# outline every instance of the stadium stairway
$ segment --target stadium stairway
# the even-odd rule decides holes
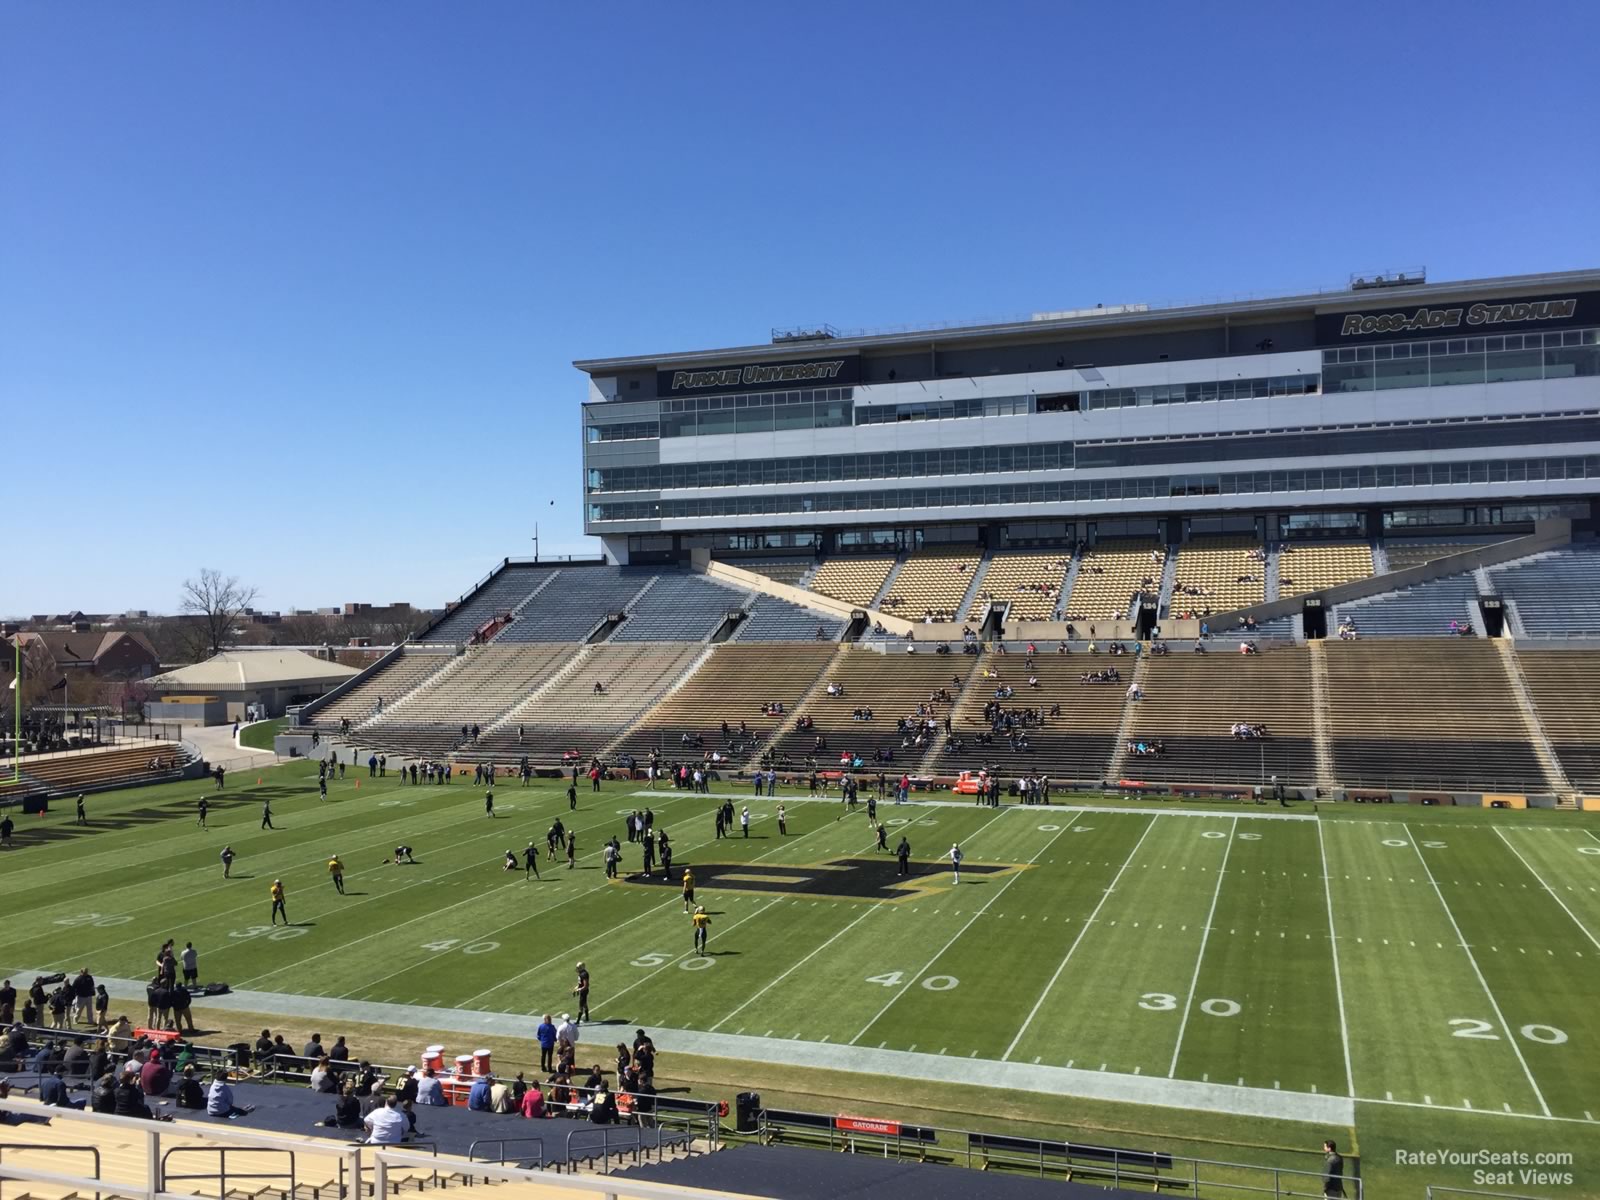
[[[955,610],[954,620],[959,621],[972,610],[993,560],[993,556],[984,553],[972,570],[970,583]]]
[[[1316,765],[1316,784],[1319,789],[1330,789],[1337,785],[1330,730],[1328,675],[1324,641],[1319,639],[1307,642]]]
[[[1288,784],[1311,785],[1317,773],[1314,702],[1306,686],[1309,650],[1293,645],[1270,648],[1251,656],[1213,651],[1204,654],[1178,653],[1144,660],[1137,675],[1145,695],[1128,705],[1118,744],[1118,754],[1127,754],[1126,743],[1159,740],[1166,745],[1161,755],[1129,755],[1119,764],[1121,777],[1176,784],[1199,783],[1238,785],[1267,784],[1273,776]],[[1235,739],[1231,729],[1236,724],[1265,725],[1268,736],[1262,739]]]
[[[435,674],[448,669],[458,657],[446,652],[419,652],[408,648],[397,658],[385,664],[354,687],[313,714],[311,724],[320,729],[337,728],[343,719],[349,719],[353,729],[358,729],[382,713],[404,703],[406,698],[427,682]]]
[[[1425,637],[1326,642],[1331,747],[1339,780],[1347,786],[1458,792],[1542,792],[1549,788],[1521,712],[1511,696],[1505,670],[1495,648],[1482,639],[1458,638],[1444,641]]]
[[[1491,639],[1499,655],[1510,687],[1511,695],[1520,712],[1530,740],[1544,772],[1547,788],[1570,807],[1576,807],[1575,792],[1541,720],[1531,691],[1518,659],[1514,645],[1509,639]]]
[[[881,610],[884,599],[892,593],[895,583],[909,560],[907,556],[901,555],[894,559],[890,568],[881,585],[864,607],[876,611]]]
[[[953,728],[964,744],[961,751],[946,751],[942,737],[936,743],[937,751],[924,760],[923,769],[948,774],[985,767],[1010,775],[1033,771],[1061,779],[1101,781],[1111,760],[1135,663],[1133,656],[1043,654],[1035,656],[1033,674],[1039,680],[1038,688],[1028,688],[1024,654],[1014,651],[1001,655],[988,651],[978,657],[952,715]],[[977,746],[974,735],[991,732],[982,712],[1000,685],[1012,686],[1015,695],[1001,704],[1007,708],[1040,708],[1047,714],[1043,725],[1027,729],[1029,749],[1013,750],[1005,737],[996,733],[992,746]],[[1117,667],[1125,676],[1120,683],[1081,684],[1083,672]],[[1051,707],[1060,704],[1060,716],[1048,716]]]
[[[403,714],[407,706],[416,702],[432,689],[437,689],[447,677],[463,668],[468,660],[469,654],[463,653],[452,656],[442,666],[437,666],[391,703],[387,701],[381,712],[369,712],[367,718],[358,724],[352,721],[353,726],[364,728],[374,725],[386,718],[394,718],[397,714]],[[381,677],[381,673],[366,681],[357,691],[366,691],[366,685]],[[317,715],[318,724],[322,723],[324,716],[335,707],[330,704],[329,709]]]
[[[652,750],[659,750],[664,760],[697,759],[708,750],[728,756],[722,768],[744,766],[789,723],[802,698],[810,694],[825,668],[838,654],[838,645],[826,642],[801,643],[729,643],[716,646],[692,677],[659,698],[635,723],[605,746],[601,756],[608,760],[626,752],[644,763]],[[737,753],[730,753],[730,742],[720,734],[724,720],[736,729],[743,720],[753,736]],[[686,751],[682,737],[702,737],[704,747]],[[785,710],[775,717],[765,714],[765,704],[779,702]]]
[[[1128,756],[1127,744],[1131,736],[1138,714],[1139,705],[1143,702],[1127,699],[1125,690],[1123,708],[1119,721],[1110,761],[1106,769],[1106,778],[1114,782],[1124,777],[1126,760]],[[1135,686],[1142,688],[1147,672],[1147,659],[1142,654],[1135,659],[1128,690]]]
[[[881,654],[875,650],[845,645],[821,673],[817,683],[784,724],[784,733],[772,742],[779,761],[815,761],[818,769],[835,769],[844,753],[860,756],[867,770],[881,769],[873,755],[880,750],[891,750],[895,756],[891,764],[881,764],[883,770],[911,770],[924,755],[922,750],[902,748],[897,720],[914,715],[918,704],[926,703],[931,693],[940,688],[954,688],[958,680],[965,693],[977,661],[976,656],[936,654],[919,650],[916,654]],[[871,721],[854,720],[852,713],[863,706],[874,710]],[[804,732],[795,728],[797,720],[810,716],[816,728]],[[828,696],[825,685],[835,681],[845,689],[842,696]],[[826,748],[818,752],[813,744],[819,734],[826,740]],[[935,719],[942,719],[945,709],[936,705]]]
[[[1563,774],[1579,789],[1592,795],[1600,795],[1600,738],[1595,737],[1595,714],[1600,712],[1600,650],[1541,649],[1522,645],[1515,650],[1516,659],[1538,714],[1540,724],[1561,765]]]

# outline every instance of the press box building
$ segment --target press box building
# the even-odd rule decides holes
[[[1600,481],[1600,269],[1430,284],[1418,273],[1358,279],[1345,291],[1164,309],[1138,305],[1039,315],[1022,322],[846,337],[827,330],[774,335],[771,344],[578,361],[590,384],[583,412],[586,526],[616,563],[676,561],[700,547],[725,560],[973,542],[991,551],[1134,536],[1182,543],[1195,534],[1242,533],[1268,541],[1302,537],[1373,537],[1421,532],[1514,532],[1545,516],[1564,516],[1589,532]]]

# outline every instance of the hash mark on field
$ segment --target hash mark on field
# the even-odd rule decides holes
[[[1433,1103],[1431,1095],[1424,1094],[1424,1103],[1431,1106]]]
[[[1392,1091],[1386,1091],[1385,1096],[1386,1101],[1393,1101],[1393,1096]],[[1507,1111],[1509,1111],[1509,1104],[1507,1107]]]
[[[826,1043],[831,1035],[827,1034],[824,1034],[821,1039],[821,1042]]]
[[[1462,1104],[1466,1109],[1471,1110],[1472,1106],[1470,1099],[1466,1098],[1463,1098]]]
[[[1503,1108],[1505,1112],[1510,1113],[1513,1111],[1509,1103],[1507,1102],[1503,1102]]]
[[[1138,1075],[1142,1073],[1142,1067],[1136,1066],[1134,1069],[1134,1074]]]
[[[1041,1059],[1040,1056],[1036,1056],[1033,1061],[1035,1065],[1036,1064],[1040,1063]]]

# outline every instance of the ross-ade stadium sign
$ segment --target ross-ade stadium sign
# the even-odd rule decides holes
[[[1344,316],[1340,329],[1340,336],[1455,328],[1464,324],[1471,327],[1535,321],[1569,319],[1576,314],[1577,298],[1506,303],[1476,303],[1467,308],[1419,309],[1413,313],[1351,314]]]

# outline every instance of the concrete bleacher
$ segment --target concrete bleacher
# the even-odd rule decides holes
[[[1254,655],[1241,655],[1229,642],[1218,640],[1207,654],[1180,653],[1150,658],[1145,665],[1142,699],[1134,705],[1129,739],[1147,742],[1158,739],[1166,745],[1162,755],[1128,755],[1122,772],[1126,777],[1165,782],[1265,783],[1274,775],[1286,783],[1312,783],[1316,773],[1315,736],[1308,650],[1294,646],[1269,649]],[[1266,740],[1235,740],[1230,727],[1240,723],[1267,726]]]
[[[384,707],[391,706],[453,660],[453,656],[446,653],[407,649],[402,655],[364,678],[356,686],[315,712],[310,721],[321,729],[337,728],[345,718],[354,726],[378,715]]]
[[[466,642],[476,629],[499,614],[513,610],[555,572],[556,568],[536,565],[509,564],[481,588],[426,633],[421,640],[432,642]]]
[[[530,693],[545,684],[579,649],[571,644],[505,646],[495,643],[473,648],[408,696],[403,704],[394,705],[362,728],[361,745],[435,755],[447,754],[461,742],[460,726],[477,724],[486,730],[499,716],[525,700]]]
[[[927,617],[942,621],[959,619],[961,605],[982,557],[982,551],[974,546],[923,550],[907,558],[879,606],[882,611],[913,621],[920,621]]]
[[[1421,637],[1450,636],[1450,621],[1469,624],[1478,593],[1476,580],[1471,572],[1445,577],[1385,594],[1337,605],[1329,625],[1329,636],[1334,637],[1338,623],[1353,621],[1360,637]]]
[[[873,556],[843,556],[829,559],[818,568],[810,583],[810,590],[858,606],[869,607],[897,562],[893,556]]]
[[[1600,712],[1600,650],[1517,649],[1516,655],[1539,715],[1540,722],[1563,769],[1574,786],[1591,794],[1600,794],[1600,741],[1595,731],[1596,714]]]
[[[1371,543],[1363,542],[1318,542],[1284,543],[1278,551],[1279,599],[1304,595],[1369,577],[1375,572]]]
[[[1465,638],[1443,643],[1433,639],[1389,639],[1373,642],[1328,640],[1326,644],[1328,733],[1337,777],[1345,785],[1471,791],[1545,791],[1544,776],[1495,646],[1485,639]]]
[[[798,762],[814,759],[819,769],[836,768],[842,753],[859,755],[869,770],[914,770],[926,750],[902,748],[898,719],[914,716],[918,704],[928,704],[931,693],[944,687],[959,698],[958,681],[964,683],[976,660],[966,655],[937,655],[930,652],[881,654],[871,650],[851,648],[842,652],[828,666],[818,687],[799,710],[786,715],[783,735],[773,742],[774,753],[782,760]],[[875,751],[892,750],[893,766],[874,762]],[[869,706],[874,713],[871,721],[854,720],[853,710]],[[811,717],[816,727],[807,731],[796,730],[795,723],[802,716]],[[929,715],[941,722],[949,706],[935,703]],[[845,689],[844,696],[827,696],[826,683],[837,683]],[[823,736],[827,748],[815,750],[815,738]]]
[[[1154,540],[1107,540],[1084,552],[1075,582],[1063,609],[1065,620],[1088,621],[1129,618],[1133,594],[1145,587],[1145,579],[1153,580],[1148,589],[1153,595],[1159,586],[1167,551]]]
[[[1057,614],[1064,579],[1070,563],[1070,551],[1036,553],[998,553],[994,555],[982,580],[978,594],[966,616],[968,621],[981,621],[991,602],[1007,605],[1007,620],[1050,620]]]
[[[1414,538],[1408,539],[1385,538],[1383,552],[1391,572],[1422,565],[1440,558],[1481,548],[1492,543],[1494,539],[1471,540]]]
[[[805,577],[817,565],[812,557],[799,558],[769,559],[725,559],[727,565],[750,571],[781,583],[796,587],[803,587]]]
[[[625,610],[634,598],[655,575],[650,571],[602,565],[563,568],[555,579],[517,612],[516,618],[494,638],[496,644],[579,642],[587,638],[608,616]]]
[[[711,582],[701,576],[685,573],[664,573],[657,576],[655,581],[630,610],[628,618],[610,640],[616,642],[654,641],[701,641],[716,631],[726,619],[729,612],[741,608],[749,594]]]
[[[822,629],[824,641],[837,642],[847,622],[774,597],[758,596],[750,606],[747,619],[735,630],[734,640],[741,642],[772,642],[817,640],[817,631]]]
[[[1514,604],[1524,632],[1533,637],[1600,636],[1600,548],[1592,543],[1537,556],[1532,560],[1488,569],[1489,578],[1496,591]]]
[[[180,750],[175,742],[141,741],[134,745],[22,758],[19,767],[19,777],[13,779],[9,761],[4,776],[0,778],[0,802],[38,794],[57,795],[117,786],[160,782],[179,778],[180,771],[175,762]],[[159,770],[152,770],[149,763],[159,757],[165,765]]]
[[[571,750],[588,760],[625,729],[663,693],[685,681],[686,673],[709,649],[698,643],[609,643],[585,648],[573,667],[551,680],[537,696],[527,696],[460,756],[470,760],[494,759],[503,766],[515,763],[523,754],[538,763],[552,763]],[[547,674],[556,677],[559,665]]]
[[[334,1097],[297,1086],[239,1080],[232,1083],[236,1105],[253,1110],[231,1121],[176,1107],[172,1097],[152,1099],[152,1110],[173,1120],[156,1122],[47,1108],[16,1094],[8,1102],[26,1122],[7,1133],[4,1166],[93,1178],[97,1159],[82,1147],[97,1150],[101,1200],[141,1193],[150,1175],[150,1135],[156,1137],[164,1194],[259,1200],[309,1200],[346,1194],[340,1184],[349,1185],[349,1155],[361,1131],[321,1125],[332,1114]],[[555,1116],[538,1121],[450,1106],[419,1106],[415,1136],[389,1149],[428,1156],[429,1167],[389,1167],[390,1192],[446,1190],[488,1182],[471,1176],[469,1164],[474,1144],[505,1138],[509,1165],[563,1167],[633,1162],[691,1151],[691,1136],[683,1126],[654,1129],[592,1126],[584,1117]],[[66,1200],[71,1191],[48,1183],[16,1181],[6,1195],[35,1200]],[[569,1195],[520,1184],[493,1185],[501,1196]],[[373,1147],[362,1150],[363,1195],[370,1189]],[[226,1188],[219,1172],[218,1147],[227,1146]]]
[[[773,734],[791,725],[795,708],[840,649],[832,642],[784,644],[726,644],[715,647],[709,659],[680,687],[647,712],[611,745],[611,755],[626,753],[645,763],[651,751],[659,750],[665,760],[698,760],[706,753],[715,751],[735,766],[749,763],[768,743]],[[762,709],[773,701],[784,706],[781,715],[767,715]],[[685,746],[683,736],[703,738],[703,748]],[[724,720],[733,728],[732,736],[726,739],[720,730]],[[742,721],[752,736],[741,738],[736,731]]]
[[[1045,653],[1035,656],[1032,671],[1026,667],[1023,648],[1008,643],[1008,654],[984,653],[965,693],[959,699],[952,720],[954,732],[965,744],[960,752],[946,750],[941,735],[933,765],[941,775],[989,767],[1008,777],[1026,773],[1041,773],[1060,779],[1100,780],[1110,762],[1137,658],[1131,655]],[[982,711],[1002,685],[1013,688],[1013,697],[999,701],[1005,709],[1040,708],[1045,714],[1042,725],[1027,728],[1028,749],[1013,750],[1004,734],[994,733],[992,746],[976,745],[976,734],[991,732]],[[1123,676],[1121,683],[1081,683],[1082,674],[1115,667]],[[1048,710],[1059,703],[1062,714],[1050,717]],[[1038,688],[1028,687],[1030,673],[1038,678]]]
[[[1171,613],[1192,612],[1198,616],[1241,609],[1263,602],[1267,566],[1250,555],[1262,552],[1262,545],[1252,536],[1195,537],[1179,549],[1176,561],[1176,583],[1170,604]],[[1160,573],[1152,569],[1158,564],[1150,562],[1145,571],[1159,581]]]

